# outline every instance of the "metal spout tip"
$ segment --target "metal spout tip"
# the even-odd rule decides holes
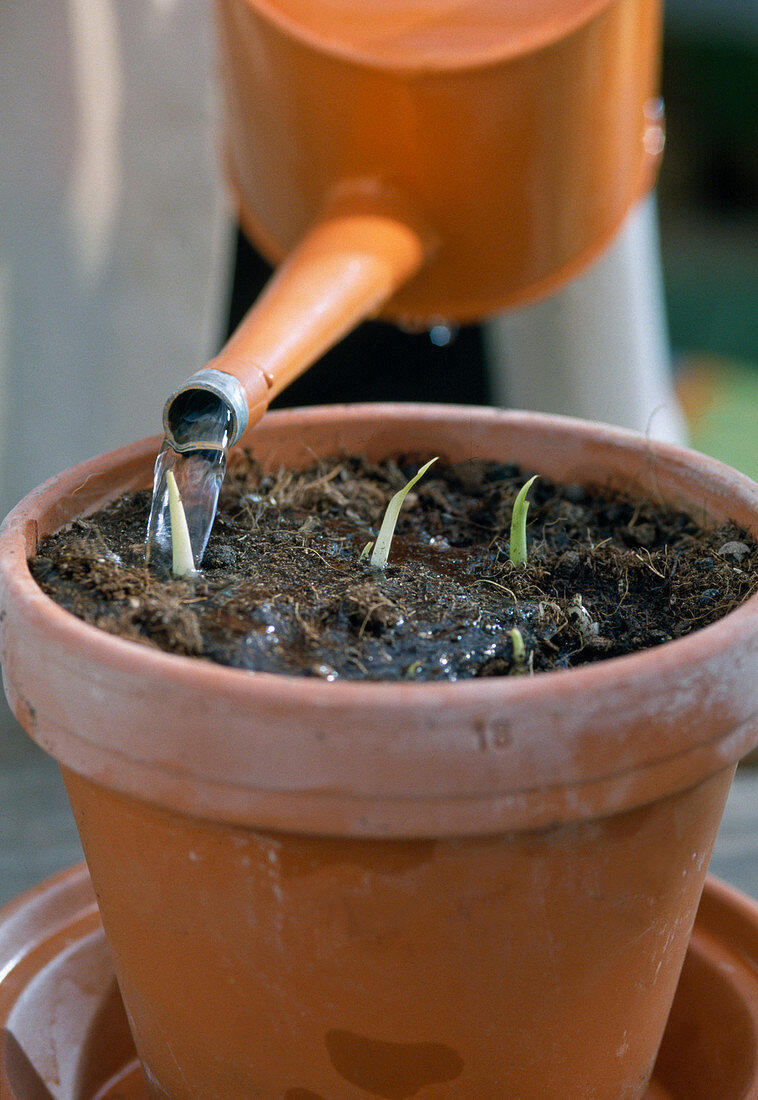
[[[167,400],[163,412],[164,433],[178,451],[189,441],[182,438],[182,426],[196,415],[198,405],[204,401],[211,404],[214,400],[229,413],[229,446],[234,445],[243,435],[248,423],[248,411],[245,392],[241,383],[232,375],[214,368],[204,368],[189,377]]]

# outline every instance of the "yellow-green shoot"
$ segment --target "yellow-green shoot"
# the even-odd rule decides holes
[[[514,502],[510,530],[510,538],[509,559],[514,566],[521,566],[527,562],[526,522],[529,505],[527,498],[528,491],[538,475],[534,475],[521,488]]]
[[[510,638],[511,638],[513,659],[515,664],[523,666],[526,662],[526,652],[522,634],[518,628],[514,628],[509,631]]]
[[[167,470],[166,477],[169,499],[169,511],[171,527],[172,547],[172,571],[175,576],[180,577],[195,574],[195,566],[187,522],[179,491],[173,471]]]
[[[518,628],[514,628],[509,631],[512,647],[513,664],[510,671],[510,675],[519,675],[527,672],[532,673],[533,653],[527,654],[522,634]]]
[[[438,455],[422,466],[413,478],[391,498],[384,515],[377,538],[373,547],[369,564],[374,569],[383,570],[387,563],[391,544],[400,510],[407,494],[437,459]],[[368,551],[366,547],[361,557]]]

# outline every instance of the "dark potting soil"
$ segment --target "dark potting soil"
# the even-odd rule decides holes
[[[240,668],[334,679],[448,680],[532,672],[577,665],[654,646],[689,633],[723,616],[758,588],[758,547],[749,535],[730,524],[703,530],[692,517],[625,496],[537,479],[529,491],[529,562],[520,568],[510,564],[508,540],[513,501],[529,473],[515,467],[477,461],[454,464],[438,461],[405,498],[385,571],[376,571],[360,555],[367,541],[374,538],[389,499],[418,469],[425,457],[401,457],[378,464],[348,456],[321,463],[300,473],[263,474],[251,456],[237,455],[221,491],[219,511],[200,575],[186,580],[158,575],[144,563],[144,540],[150,494],[130,493],[104,510],[43,541],[30,565],[42,589],[70,612],[107,631],[146,644]]]

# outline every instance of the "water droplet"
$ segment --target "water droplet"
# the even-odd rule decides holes
[[[653,97],[644,104],[643,111],[645,119],[645,126],[643,134],[643,145],[645,150],[650,156],[657,157],[662,153],[665,143],[665,115],[664,104],[661,98]]]
[[[338,674],[333,667],[325,663],[320,663],[312,666],[313,673],[318,677],[329,682],[333,682],[338,678]]]
[[[432,325],[429,331],[429,336],[431,343],[437,347],[446,347],[455,339],[457,332],[456,328],[444,322],[439,322]]]

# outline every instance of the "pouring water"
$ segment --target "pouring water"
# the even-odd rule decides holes
[[[225,474],[232,419],[229,408],[212,394],[197,390],[183,404],[181,414],[165,437],[155,463],[152,500],[146,539],[146,562],[170,567],[172,554],[171,525],[166,473],[172,470],[183,502],[195,565],[199,567],[205,552],[215,516],[220,489]]]

